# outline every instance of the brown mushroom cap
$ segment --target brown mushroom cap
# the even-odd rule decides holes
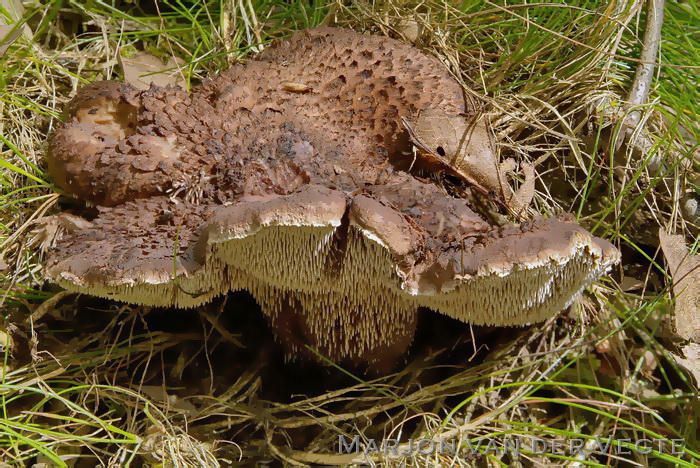
[[[133,199],[158,194],[190,184],[208,173],[215,161],[202,143],[203,134],[198,138],[198,125],[209,131],[205,117],[213,111],[206,100],[193,98],[181,89],[153,87],[141,92],[129,84],[106,81],[91,84],[81,89],[68,104],[65,112],[67,121],[57,130],[50,143],[47,158],[50,171],[56,183],[65,190],[99,205],[112,206]]]
[[[400,354],[413,338],[417,307],[425,306],[464,321],[502,325],[520,325],[541,320],[566,307],[580,291],[620,260],[617,249],[564,218],[538,220],[515,227],[495,226],[425,175],[441,169],[443,162],[415,157],[404,122],[420,122],[421,111],[457,117],[478,114],[473,103],[464,100],[462,89],[436,59],[395,40],[322,27],[274,44],[252,63],[236,66],[188,94],[177,88],[157,88],[138,92],[124,84],[98,83],[81,92],[68,108],[69,118],[51,142],[50,169],[61,186],[102,206],[91,226],[67,234],[50,255],[44,274],[68,289],[134,303],[192,307],[230,290],[246,289],[256,297],[281,338],[298,351],[307,343],[332,358],[371,361]],[[492,172],[469,171],[492,151],[485,126],[460,148],[462,156],[474,153],[476,158],[459,167],[489,189],[497,187]]]
[[[417,307],[424,306],[475,324],[521,325],[542,320],[567,306],[584,287],[605,272],[619,258],[616,249],[567,220],[538,220],[527,226],[476,232],[466,243],[444,244],[436,251],[425,252],[426,233],[397,210],[363,194],[350,197],[343,192],[309,184],[292,195],[244,198],[232,206],[174,205],[161,196],[104,209],[91,228],[78,231],[59,246],[46,266],[45,274],[66,288],[128,302],[160,306],[192,307],[232,289],[247,289],[257,298],[277,329],[295,347],[301,346],[298,336],[289,335],[290,313],[308,333],[306,342],[334,358],[372,360],[385,356],[385,349],[405,349],[413,335]],[[158,213],[174,208],[172,219],[164,225],[157,220]]]

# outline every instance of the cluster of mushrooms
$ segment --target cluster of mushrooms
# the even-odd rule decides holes
[[[60,188],[94,205],[100,213],[93,219],[72,223],[48,254],[44,276],[69,290],[137,304],[194,308],[232,290],[249,290],[292,355],[312,348],[333,360],[370,363],[399,356],[413,340],[418,308],[425,307],[468,323],[500,325],[522,325],[543,320],[568,306],[579,292],[619,261],[619,253],[611,244],[588,233],[567,216],[502,224],[475,208],[487,203],[520,216],[528,207],[521,191],[511,190],[505,176],[513,161],[499,164],[483,113],[438,59],[400,41],[333,28],[317,28],[274,43],[251,62],[237,65],[187,92],[172,86],[139,90],[126,83],[96,82],[81,89],[67,107],[65,121],[52,136],[48,157],[50,171]],[[458,196],[459,191],[474,193],[472,197]]]

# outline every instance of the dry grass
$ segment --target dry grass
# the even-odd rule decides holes
[[[668,319],[672,307],[668,278],[657,250],[659,225],[692,238],[699,228],[681,216],[680,200],[699,192],[697,67],[697,30],[689,52],[676,42],[662,46],[662,67],[649,105],[643,106],[638,130],[651,145],[642,155],[631,145],[612,149],[626,111],[622,104],[628,91],[644,25],[642,1],[580,2],[576,5],[466,2],[459,8],[438,1],[410,5],[394,2],[312,5],[235,1],[186,8],[176,1],[160,10],[119,12],[97,1],[88,8],[76,1],[24,13],[34,37],[20,37],[0,61],[2,159],[0,169],[0,303],[7,342],[0,384],[0,459],[26,466],[34,463],[123,465],[130,462],[184,466],[212,466],[219,462],[280,460],[292,463],[500,466],[685,463],[700,461],[696,415],[700,410],[697,389],[671,356],[675,340]],[[536,163],[539,180],[533,213],[574,212],[585,227],[617,244],[623,252],[623,265],[610,276],[588,289],[572,308],[544,324],[524,330],[474,330],[477,342],[470,342],[471,331],[439,316],[430,318],[400,373],[382,378],[358,377],[331,366],[325,368],[307,363],[286,363],[251,298],[241,292],[190,312],[126,306],[70,294],[59,294],[41,278],[42,253],[32,234],[42,216],[79,205],[53,187],[44,169],[46,141],[68,97],[85,81],[120,77],[117,56],[143,50],[184,59],[183,76],[191,84],[262,48],[269,40],[322,22],[405,39],[439,56],[491,114],[502,155]],[[498,448],[508,440],[596,438],[685,438],[684,458],[659,453],[616,455],[614,448],[602,451],[590,441],[579,454],[496,453],[483,448],[491,441]],[[338,435],[368,439],[423,439],[484,445],[473,455],[338,455]],[[689,27],[700,15],[692,6],[670,5],[665,34]]]

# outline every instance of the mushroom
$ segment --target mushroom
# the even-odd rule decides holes
[[[175,86],[138,91],[126,83],[98,82],[81,89],[68,106],[67,118],[50,141],[49,168],[59,186],[96,205],[99,213],[88,225],[65,233],[47,257],[44,276],[67,289],[128,302],[158,306],[195,307],[231,290],[248,290],[258,301],[277,334],[293,354],[307,352],[307,345],[332,359],[369,363],[394,358],[404,352],[414,335],[418,307],[426,307],[463,321],[480,324],[522,325],[543,320],[568,306],[579,292],[619,261],[619,253],[611,244],[588,233],[566,215],[503,227],[487,220],[466,199],[451,195],[441,182],[445,174],[485,190],[502,201],[510,195],[498,190],[500,170],[484,118],[439,61],[412,47],[385,37],[362,35],[343,29],[317,28],[275,43],[247,65],[238,65],[194,88],[190,95]],[[438,153],[417,143],[410,127],[425,121],[420,114],[470,119],[472,136],[459,144],[461,155]],[[475,161],[491,161],[492,169],[475,169]]]

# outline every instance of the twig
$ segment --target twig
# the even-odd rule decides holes
[[[30,323],[34,323],[39,321],[45,314],[51,310],[63,299],[68,296],[72,295],[77,293],[71,291],[61,291],[45,301],[33,311],[30,315],[26,317],[25,324],[29,325]]]
[[[639,128],[642,114],[640,107],[647,103],[649,96],[655,68],[657,55],[659,51],[661,31],[663,22],[665,0],[647,0],[647,15],[641,55],[628,97],[627,107],[628,112],[622,123],[621,131],[615,139],[613,148],[616,153],[622,148],[624,143],[626,147],[634,149],[641,159],[647,155],[653,146],[653,140]],[[661,160],[653,157],[648,164],[650,171],[655,172],[660,168]]]
[[[628,106],[633,107],[642,105],[647,103],[656,64],[656,60],[660,45],[661,33],[663,22],[665,0],[647,0],[647,13],[646,24],[640,60],[637,67],[634,79],[628,98]],[[640,110],[635,110],[629,113],[627,120],[627,124],[631,127],[635,127],[639,122],[641,115]]]

